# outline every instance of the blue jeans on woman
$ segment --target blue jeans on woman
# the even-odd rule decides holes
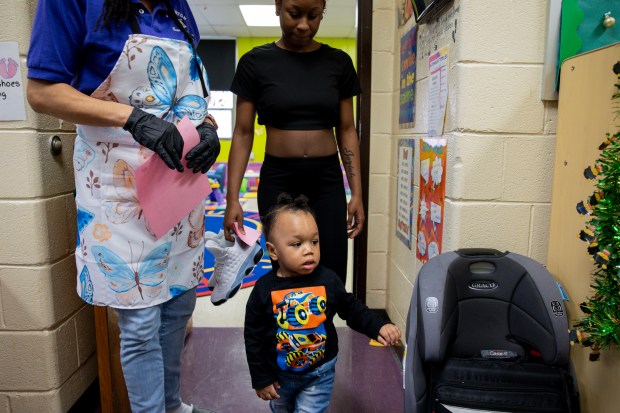
[[[185,331],[188,320],[192,314],[196,303],[196,289],[194,288],[164,303],[151,307],[136,309],[116,309],[119,317],[118,323],[120,330],[121,345],[120,354],[121,364],[133,413],[160,413],[177,408],[181,404],[180,387],[181,356],[184,345]]]
[[[278,381],[280,388],[275,390],[281,398],[270,401],[270,408],[273,413],[318,413],[325,412],[329,404],[335,378],[335,367],[337,358],[334,358],[315,369],[305,374],[300,375],[283,372],[278,372]]]

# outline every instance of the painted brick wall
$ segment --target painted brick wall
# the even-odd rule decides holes
[[[415,101],[416,115],[414,129],[400,129],[398,124],[400,48],[400,37],[405,28],[398,28],[396,9],[400,1],[375,0],[373,18],[373,61],[370,201],[368,298],[371,305],[386,308],[391,318],[404,330],[413,283],[421,264],[415,259],[415,250],[410,250],[395,237],[396,167],[395,161],[398,138],[423,138],[427,133],[428,91],[428,57],[423,51],[449,46],[449,93],[444,134],[448,141],[448,149],[443,251],[467,247],[488,247],[520,253],[545,263],[551,194],[551,183],[557,109],[556,102],[546,103],[540,100],[547,2],[537,0],[484,2],[476,0],[456,0],[437,18],[419,27]],[[419,145],[416,149],[415,172],[419,177]],[[419,188],[416,177],[414,206],[417,210]]]
[[[83,305],[75,292],[75,269],[73,251],[75,244],[75,208],[73,198],[72,149],[74,137],[74,127],[50,117],[37,115],[27,106],[27,121],[0,122],[0,229],[0,413],[66,412],[96,377],[97,370],[92,309]],[[26,82],[25,57],[27,52],[36,0],[18,1],[0,0],[0,8],[3,12],[0,28],[0,42],[18,42],[22,80]],[[47,140],[53,135],[58,135],[62,139],[63,149],[61,155],[52,157]]]

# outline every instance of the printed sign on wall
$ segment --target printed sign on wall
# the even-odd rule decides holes
[[[447,147],[445,138],[428,138],[420,140],[420,190],[417,225],[418,230],[416,256],[422,263],[442,252],[443,219],[445,194],[446,159]]]
[[[428,133],[429,137],[435,137],[443,135],[446,107],[448,92],[448,48],[444,48],[429,57],[429,64],[430,78],[429,82],[428,123]]]
[[[397,187],[396,236],[410,249],[412,249],[412,243],[413,205],[414,183],[414,171],[415,139],[400,139],[398,142],[398,166]]]
[[[26,120],[23,91],[23,84],[21,76],[18,46],[17,42],[0,42],[0,121]]]

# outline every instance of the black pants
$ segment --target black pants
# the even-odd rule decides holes
[[[259,213],[261,217],[265,216],[269,209],[276,204],[278,195],[284,191],[295,197],[302,194],[309,198],[309,204],[316,214],[319,234],[321,258],[320,263],[336,272],[344,284],[346,280],[347,258],[347,233],[346,229],[347,207],[342,170],[337,153],[326,157],[308,158],[282,158],[266,155],[260,173],[260,180],[257,197]]]

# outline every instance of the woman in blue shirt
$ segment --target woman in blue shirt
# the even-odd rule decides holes
[[[171,232],[159,238],[155,237],[144,217],[136,195],[135,170],[151,156],[159,156],[169,168],[181,171],[186,167],[205,174],[219,153],[219,143],[213,120],[207,113],[207,80],[194,49],[199,33],[186,0],[39,0],[35,17],[28,59],[28,101],[37,112],[49,114],[77,125],[74,155],[78,233],[76,253],[78,293],[87,303],[114,307],[118,312],[121,335],[121,363],[133,412],[186,413],[207,411],[182,403],[179,391],[180,366],[186,324],[194,309],[196,287],[203,274],[204,204],[200,204],[178,224],[187,229],[182,237]],[[189,151],[182,164],[183,139],[174,125],[187,116],[199,130],[200,143]]]

